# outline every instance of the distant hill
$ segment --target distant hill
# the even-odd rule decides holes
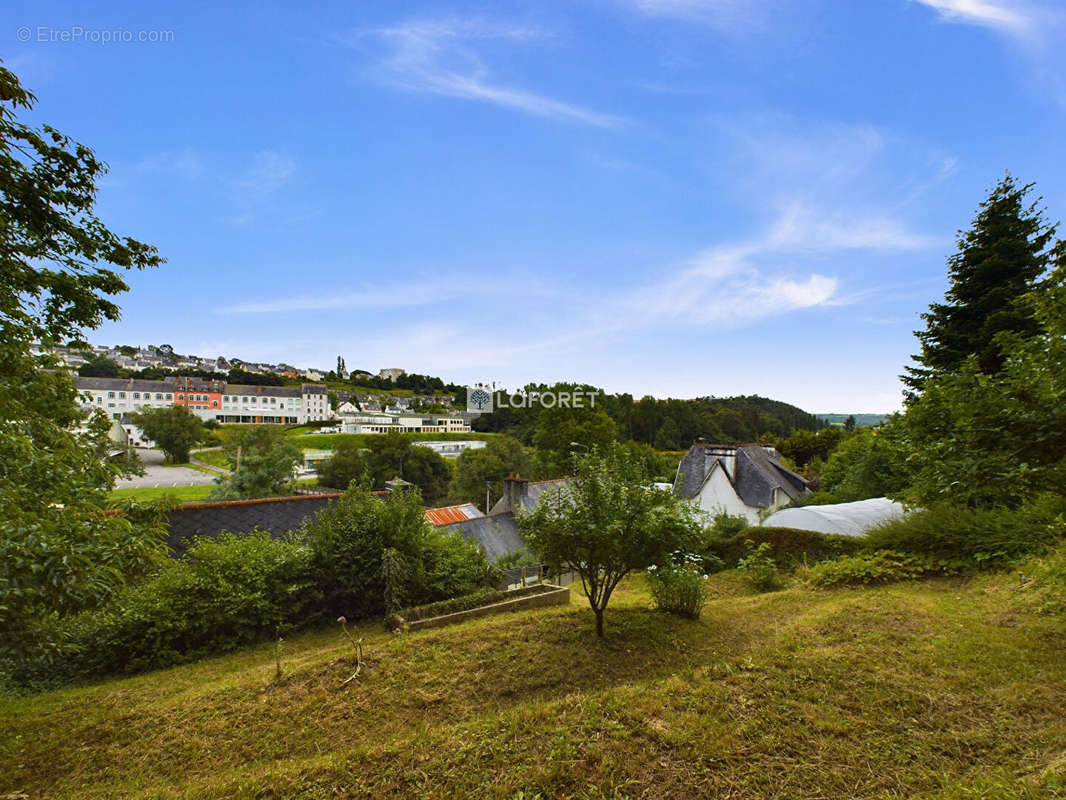
[[[852,414],[819,413],[814,416],[834,426],[843,425],[846,420],[849,416],[855,416],[856,427],[872,427],[877,426],[883,423],[887,420],[889,415],[885,414]]]

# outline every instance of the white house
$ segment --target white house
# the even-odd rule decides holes
[[[692,499],[708,516],[723,512],[743,517],[756,526],[764,516],[786,505],[807,491],[807,481],[782,465],[774,447],[759,445],[724,445],[695,443],[680,462],[673,489],[679,496]]]
[[[464,451],[469,450],[482,449],[488,444],[482,440],[459,440],[457,441],[414,441],[414,445],[428,448],[439,454],[446,459],[454,459],[459,457]]]

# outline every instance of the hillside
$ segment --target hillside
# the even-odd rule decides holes
[[[859,413],[855,414],[839,413],[819,413],[814,415],[819,419],[832,425],[842,425],[852,415],[855,419],[855,423],[857,427],[875,427],[882,424],[889,419],[889,415],[885,414],[865,414]]]
[[[1062,796],[1066,745],[1066,636],[1060,622],[1015,609],[1011,577],[937,581],[858,590],[814,592],[799,588],[757,597],[742,589],[733,572],[713,577],[714,598],[698,623],[652,612],[639,575],[624,584],[607,615],[608,638],[599,644],[592,634],[592,617],[578,596],[570,607],[470,622],[453,628],[396,636],[366,624],[368,659],[360,678],[341,686],[353,670],[352,651],[336,628],[306,634],[283,645],[284,678],[274,685],[272,645],[143,676],[0,702],[0,796],[86,798],[558,797],[899,798],[1006,798]]]

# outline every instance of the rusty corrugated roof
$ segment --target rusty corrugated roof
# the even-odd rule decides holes
[[[425,510],[425,515],[432,525],[437,527],[484,516],[480,510],[472,504],[467,503],[453,506]]]

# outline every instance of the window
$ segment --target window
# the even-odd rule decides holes
[[[178,393],[177,398],[179,401],[184,399],[184,398],[183,394]]]
[[[132,399],[140,399],[140,394],[139,392],[136,392],[132,393]]]
[[[218,406],[218,402],[216,401],[212,401],[212,406],[213,408],[217,408]]]
[[[162,393],[155,393],[155,399],[157,400],[161,400],[164,398],[163,397]]]
[[[173,397],[171,393],[167,393],[165,397],[166,401],[170,401],[174,398]]]

